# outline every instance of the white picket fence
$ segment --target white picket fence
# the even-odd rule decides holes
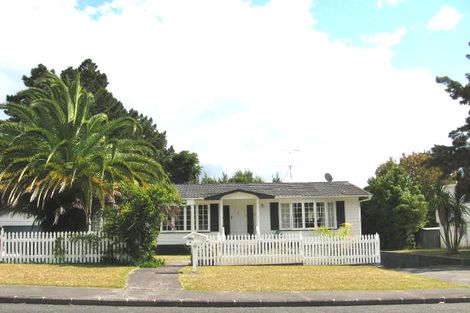
[[[248,265],[273,264],[332,265],[361,264],[369,264],[380,263],[380,240],[378,234],[373,235],[349,236],[344,238],[320,236],[304,236],[300,233],[283,234],[239,235],[200,237],[191,242],[194,270],[197,265],[205,266],[212,265]]]
[[[126,257],[122,252],[124,248],[124,244],[105,236],[101,233],[95,232],[5,232],[1,229],[0,234],[0,262],[9,263],[99,263],[106,254],[111,252],[116,257],[120,259],[125,259]]]

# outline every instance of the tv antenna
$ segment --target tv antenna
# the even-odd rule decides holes
[[[287,167],[287,171],[285,175],[284,174],[284,179],[289,178],[291,183],[292,181],[292,169],[294,166],[298,166],[296,164],[292,164],[292,158],[291,158],[294,152],[295,153],[300,152],[300,149],[282,149],[284,150],[279,150],[282,151],[287,152],[289,157],[288,164],[286,165],[279,165],[282,167]]]

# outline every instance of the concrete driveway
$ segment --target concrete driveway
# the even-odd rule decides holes
[[[402,268],[397,270],[410,273],[421,275],[442,280],[443,281],[454,283],[467,286],[470,286],[470,267],[460,266],[432,266],[434,267],[418,268]]]

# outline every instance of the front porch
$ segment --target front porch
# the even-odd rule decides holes
[[[269,225],[262,225],[261,216],[265,213],[270,213],[266,209],[268,198],[259,195],[243,192],[235,192],[208,199],[200,200],[196,199],[192,200],[187,200],[187,206],[183,207],[177,216],[167,223],[162,224],[162,233],[175,232],[189,232],[193,231],[201,233],[216,233],[222,235],[259,235],[262,233],[270,232]]]

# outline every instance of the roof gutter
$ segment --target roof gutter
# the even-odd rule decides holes
[[[371,200],[372,196],[373,195],[367,195],[369,196],[359,197],[359,202],[363,202]]]

